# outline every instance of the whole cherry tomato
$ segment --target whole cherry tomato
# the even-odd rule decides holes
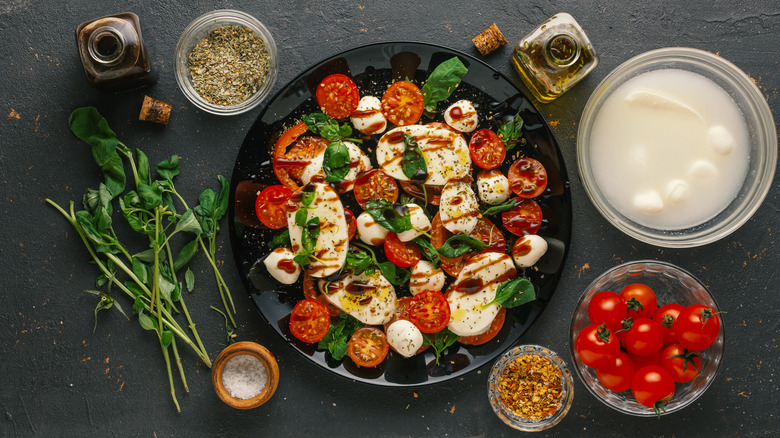
[[[633,362],[627,354],[619,351],[613,358],[613,362],[601,368],[597,369],[596,374],[599,381],[603,386],[615,392],[621,392],[631,388],[632,379],[635,372],[635,367]]]
[[[644,406],[653,407],[659,416],[665,405],[671,399],[674,394],[675,388],[675,383],[668,371],[662,367],[657,365],[650,365],[639,369],[635,374],[633,378],[631,387],[633,395],[637,402]]]
[[[660,325],[664,336],[664,345],[671,345],[678,342],[675,323],[678,316],[686,307],[676,303],[671,303],[662,306],[657,310],[652,319]]]
[[[679,341],[686,349],[697,351],[706,349],[713,344],[718,337],[721,323],[719,317],[713,309],[704,305],[699,304],[686,307],[680,314],[676,320],[677,336]]]
[[[628,316],[636,318],[641,317],[652,318],[657,308],[657,297],[651,288],[645,285],[637,283],[633,283],[626,286],[622,289],[620,294],[624,299],[628,307]]]
[[[589,319],[592,324],[606,324],[609,329],[614,332],[621,329],[621,321],[627,317],[627,305],[621,296],[615,292],[607,291],[601,291],[594,295],[588,304],[588,315]]]
[[[701,369],[701,358],[697,353],[689,351],[679,344],[673,344],[664,348],[661,354],[661,364],[671,375],[675,382],[683,383],[688,382],[698,375]]]
[[[630,353],[639,356],[649,356],[659,351],[663,345],[663,333],[659,324],[648,318],[639,318],[634,321],[630,330],[626,333],[623,345]]]
[[[604,324],[600,325],[593,324],[582,330],[578,335],[575,341],[575,350],[579,358],[585,365],[597,369],[609,365],[614,360],[614,356],[620,351],[620,344],[617,338]]]

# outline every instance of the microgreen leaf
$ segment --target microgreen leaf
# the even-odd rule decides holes
[[[198,242],[197,238],[191,241],[182,247],[174,261],[174,271],[177,272],[184,266],[193,258],[197,251],[198,247]]]
[[[156,330],[157,325],[155,321],[150,316],[143,312],[138,314],[139,323],[143,329],[148,330]]]
[[[163,349],[167,349],[169,347],[173,340],[173,333],[169,330],[164,330],[161,335],[160,342],[162,346]]]
[[[189,232],[197,235],[202,233],[202,228],[200,223],[194,214],[193,210],[187,210],[179,219],[177,223],[175,228],[175,232],[182,231]]]
[[[189,267],[185,272],[185,277],[186,287],[189,292],[192,292],[194,288],[195,282],[195,277],[193,272]]]
[[[162,178],[166,180],[172,181],[173,178],[178,175],[180,171],[178,157],[174,155],[168,160],[163,161],[157,164],[157,169],[158,175]]]
[[[69,118],[70,129],[77,137],[91,146],[94,160],[101,167],[105,180],[105,184],[113,199],[125,190],[126,178],[122,160],[117,151],[120,144],[115,134],[109,127],[107,122],[93,106],[78,108],[73,111]]]

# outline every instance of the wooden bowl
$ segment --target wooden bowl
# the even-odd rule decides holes
[[[279,370],[277,362],[270,351],[258,344],[253,342],[237,342],[223,349],[217,357],[214,362],[212,370],[212,382],[215,390],[218,396],[223,402],[232,407],[238,409],[251,409],[260,406],[270,399],[276,390],[279,382]],[[248,399],[242,399],[234,397],[226,390],[223,383],[222,374],[228,361],[239,355],[250,355],[255,357],[265,366],[267,373],[267,384],[256,397]]]

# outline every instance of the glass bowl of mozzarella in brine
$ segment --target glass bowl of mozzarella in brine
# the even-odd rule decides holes
[[[605,77],[590,97],[583,112],[578,132],[577,155],[582,182],[589,197],[601,214],[618,229],[641,241],[663,247],[694,247],[714,242],[735,231],[755,213],[771,187],[777,161],[777,137],[774,121],[767,103],[755,83],[735,65],[712,53],[690,48],[665,48],[644,53],[625,62]]]

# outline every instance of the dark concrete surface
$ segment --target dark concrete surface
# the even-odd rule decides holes
[[[279,49],[280,67],[276,90],[314,62],[352,47],[380,41],[409,40],[438,43],[479,56],[470,39],[495,22],[511,43],[483,59],[513,79],[517,78],[510,65],[511,44],[558,11],[572,13],[601,53],[601,64],[589,77],[552,104],[539,105],[560,143],[572,181],[574,233],[564,275],[551,304],[521,341],[549,346],[570,362],[567,339],[570,316],[578,296],[599,273],[621,262],[646,258],[670,261],[692,272],[708,286],[725,312],[726,352],[717,380],[700,399],[683,411],[659,419],[628,417],[600,404],[576,379],[574,404],[564,421],[544,434],[554,436],[778,436],[778,417],[778,292],[780,187],[776,180],[762,207],[741,229],[723,240],[700,248],[673,250],[646,245],[621,234],[601,217],[586,196],[576,173],[575,135],[584,103],[601,78],[631,56],[659,47],[682,46],[706,49],[733,62],[755,80],[775,114],[780,113],[780,4],[776,1],[551,2],[483,1],[478,2],[360,1],[60,1],[6,0],[0,3],[0,228],[0,297],[0,436],[293,436],[490,437],[518,435],[494,415],[486,399],[487,368],[439,385],[412,389],[380,388],[353,383],[312,366],[267,326],[245,293],[232,260],[226,223],[219,239],[218,258],[238,306],[239,339],[261,342],[277,356],[282,375],[277,393],[264,407],[242,413],[224,406],[211,389],[210,370],[186,352],[183,359],[190,386],[189,394],[177,389],[183,412],[177,414],[170,400],[164,364],[155,337],[114,311],[101,313],[93,334],[95,297],[83,291],[94,288],[95,269],[68,223],[42,200],[49,196],[61,204],[80,199],[87,187],[95,187],[100,176],[87,147],[68,131],[68,114],[78,106],[96,105],[125,144],[143,149],[154,163],[178,153],[183,170],[176,183],[186,198],[194,200],[205,187],[215,187],[218,173],[229,177],[238,148],[260,109],[235,117],[217,117],[195,109],[177,89],[173,71],[174,48],[179,34],[193,18],[217,8],[236,8],[256,16],[271,29]],[[138,13],[159,83],[148,89],[114,95],[103,94],[87,85],[76,55],[74,28],[83,21],[124,10]],[[206,260],[199,257],[192,266],[203,287],[186,299],[212,360],[225,345],[222,317],[208,308],[219,303]],[[144,93],[173,104],[172,120],[167,128],[139,122],[137,116]],[[127,311],[133,304],[118,298]]]

